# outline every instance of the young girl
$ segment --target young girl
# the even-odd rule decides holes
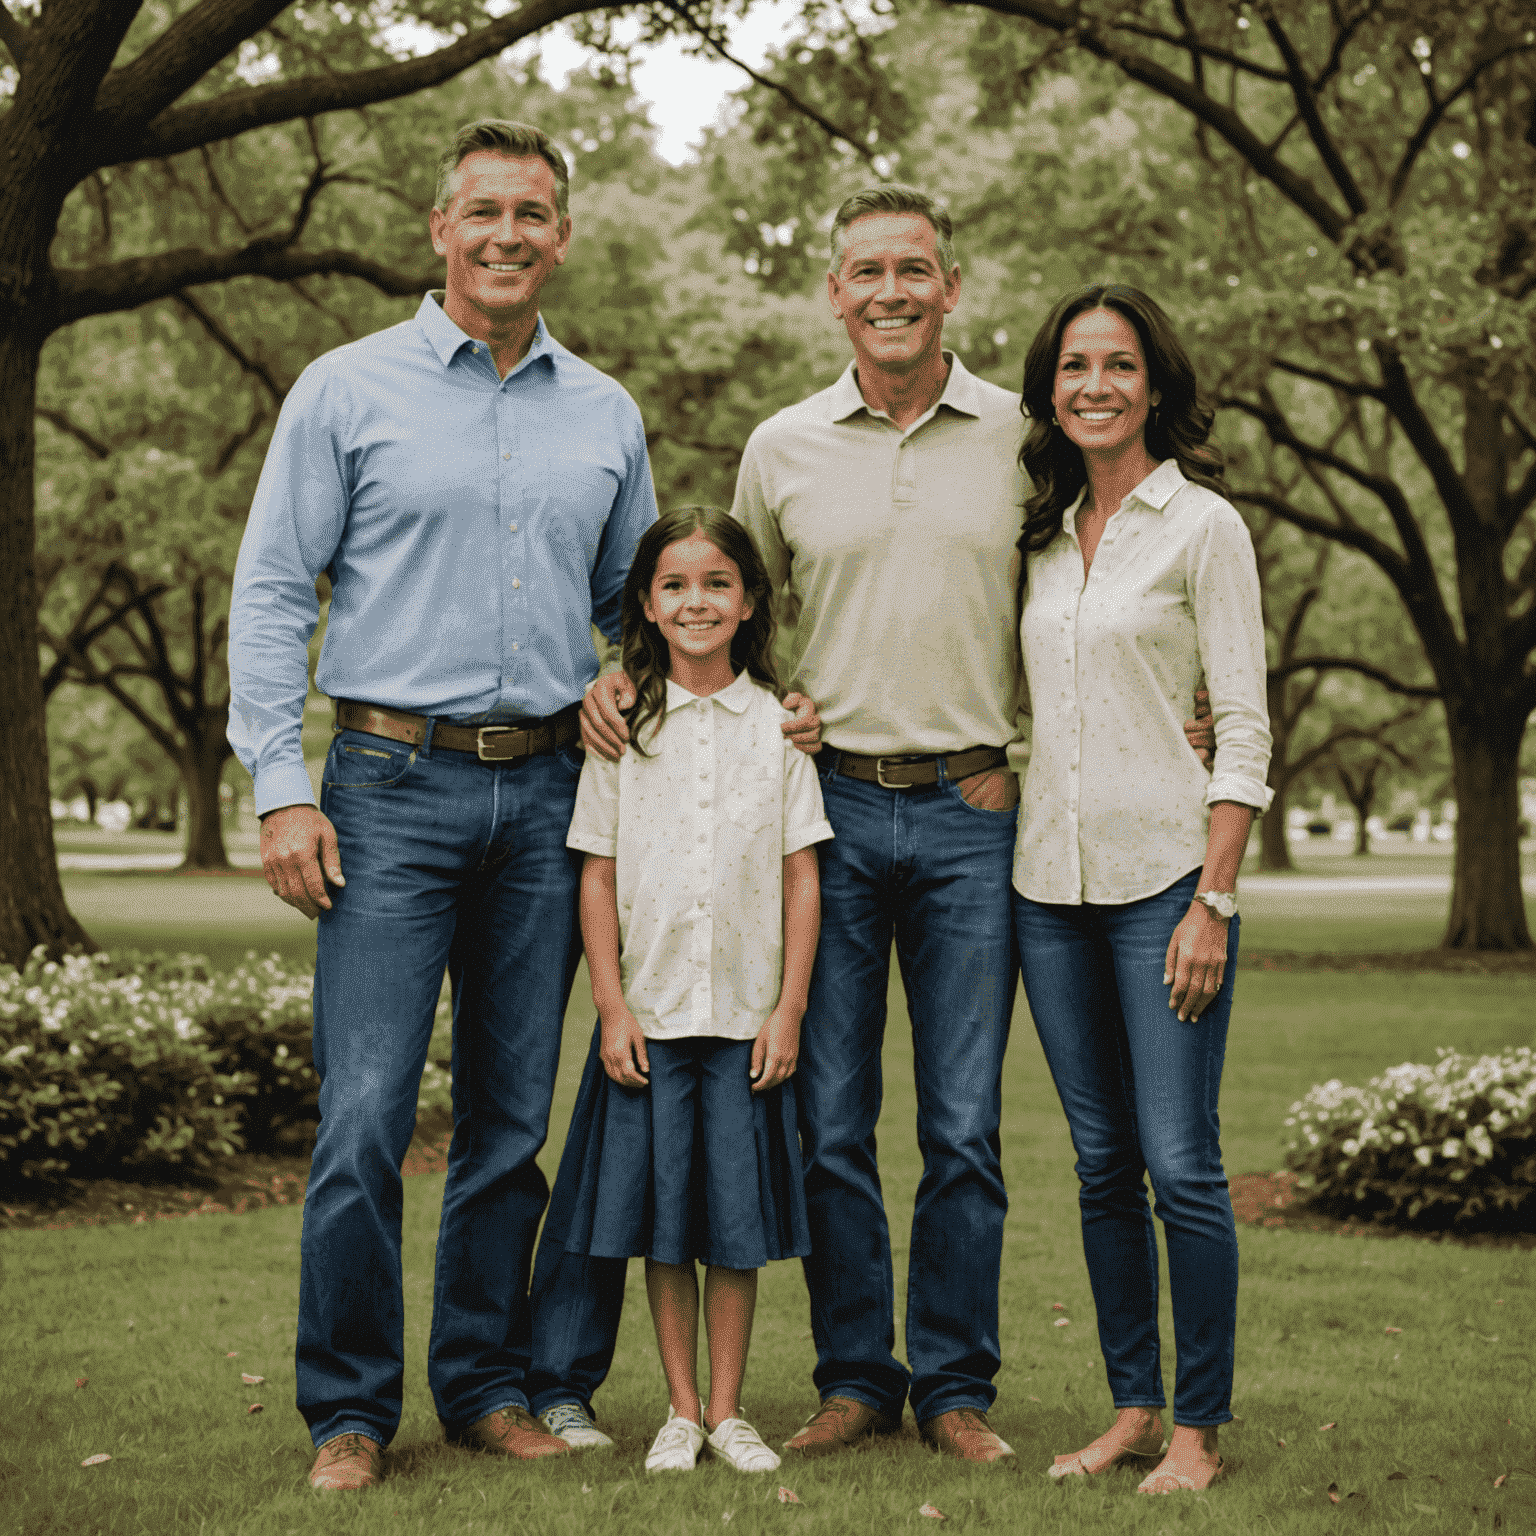
[[[745,529],[718,508],[684,507],[663,516],[639,543],[623,596],[624,667],[637,689],[629,717],[631,748],[617,763],[587,756],[567,844],[586,853],[581,885],[581,925],[599,1019],[552,1201],[570,1207],[566,1250],[601,1257],[645,1256],[647,1289],[672,1406],[646,1460],[647,1471],[691,1470],[704,1446],[740,1471],[772,1471],[780,1461],[743,1418],[739,1404],[760,1266],[809,1252],[792,1086],[820,917],[816,842],[832,837],[812,764],[781,735],[768,574]],[[710,1364],[710,1400],[701,1404],[696,1369],[699,1300],[694,1261],[707,1265],[703,1304]]]

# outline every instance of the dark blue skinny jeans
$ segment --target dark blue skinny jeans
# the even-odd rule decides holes
[[[579,774],[579,758],[568,751],[507,765],[487,765],[468,753],[404,745],[346,730],[333,739],[320,806],[336,826],[345,886],[331,888],[332,909],[320,917],[314,1009],[314,1055],[321,1082],[321,1118],[304,1211],[297,1358],[298,1404],[316,1444],[352,1431],[386,1445],[398,1427],[404,1383],[400,1168],[414,1129],[418,1091],[445,967],[453,987],[453,1126],[437,1253],[428,1375],[439,1417],[452,1432],[503,1406],[525,1406],[531,1332],[527,1292],[533,1244],[549,1190],[535,1159],[544,1142],[558,1061],[563,1013],[580,950],[575,903],[581,857],[564,846]]]
[[[1162,978],[1170,936],[1189,908],[1200,874],[1194,871],[1161,893],[1122,905],[1048,905],[1013,894],[1013,913],[1026,996],[1069,1124],[1077,1159],[1084,1247],[1111,1392],[1116,1407],[1164,1407],[1158,1326],[1158,1254],[1143,1178],[1149,1174],[1167,1246],[1176,1351],[1174,1417],[1176,1424],[1207,1428],[1230,1421],[1238,1270],[1237,1239],[1219,1144],[1218,1097],[1232,1002],[1239,922],[1229,922],[1227,965],[1222,989],[1197,1020],[1179,1021]]]
[[[943,771],[934,789],[891,790],[835,773],[836,751],[817,758],[824,801],[836,838],[819,845],[822,921],[796,1077],[812,1254],[804,1261],[818,1361],[813,1378],[822,1398],[841,1394],[898,1417],[908,1396],[920,1422],[956,1407],[989,1408],[999,1365],[998,1288],[1006,1199],[999,1159],[1000,1081],[1017,972],[1007,893],[1017,813],[972,808]],[[924,1164],[913,1219],[907,1285],[906,1367],[895,1359],[892,1256],[876,1156],[876,1127],[882,1103],[881,1058],[893,937],[911,1018],[917,1099],[917,1137]]]

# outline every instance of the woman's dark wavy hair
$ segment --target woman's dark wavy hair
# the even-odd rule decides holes
[[[1019,458],[1034,487],[1025,504],[1024,530],[1018,545],[1024,560],[1020,586],[1024,583],[1028,554],[1043,551],[1062,530],[1063,516],[1087,481],[1083,455],[1054,421],[1053,393],[1064,332],[1080,314],[1104,307],[1119,314],[1137,331],[1147,366],[1150,388],[1160,393],[1159,405],[1149,413],[1144,435],[1147,452],[1156,460],[1175,459],[1187,480],[1220,491],[1225,458],[1208,440],[1215,413],[1200,394],[1193,367],[1167,315],[1151,297],[1133,286],[1096,284],[1059,299],[1032,341],[1025,361],[1021,408],[1030,421]]]
[[[635,703],[625,712],[632,746],[642,755],[649,755],[641,743],[642,730],[664,715],[670,655],[659,627],[644,616],[643,600],[648,596],[661,557],[667,547],[698,533],[738,566],[753,612],[738,628],[730,646],[731,665],[737,673],[744,670],[782,699],[784,693],[772,655],[777,624],[773,616],[771,583],[763,561],[748,531],[725,510],[709,505],[683,505],[664,513],[640,540],[625,584],[622,606],[622,665],[636,689]]]

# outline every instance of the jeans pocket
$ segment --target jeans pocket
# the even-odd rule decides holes
[[[325,763],[323,783],[328,788],[388,788],[400,783],[417,761],[416,747],[360,732],[343,731],[335,737]]]

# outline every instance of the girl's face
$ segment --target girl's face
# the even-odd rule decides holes
[[[675,672],[681,657],[691,669],[719,661],[729,668],[730,644],[739,627],[753,612],[738,565],[701,534],[695,534],[667,546],[660,556],[642,607],[647,620],[657,625],[669,647]]]
[[[1139,336],[1133,326],[1116,311],[1099,307],[1075,317],[1063,333],[1052,397],[1053,412],[1067,437],[1085,453],[1112,453],[1142,440],[1150,408],[1159,404],[1160,392],[1151,388]]]

